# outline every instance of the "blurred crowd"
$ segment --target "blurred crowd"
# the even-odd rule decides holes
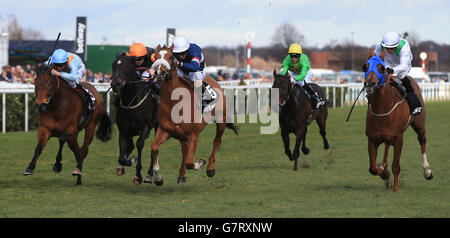
[[[33,84],[36,77],[35,71],[31,65],[29,64],[23,66],[19,65],[15,66],[3,66],[0,77],[0,81],[12,82],[28,84]],[[104,74],[103,72],[94,73],[89,69],[87,69],[85,74],[83,77],[82,81],[94,82],[99,83],[109,83],[111,78],[111,73]]]

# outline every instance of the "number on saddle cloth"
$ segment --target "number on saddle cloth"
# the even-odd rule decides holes
[[[202,91],[202,108],[203,112],[209,112],[213,110],[215,106],[217,99],[217,92],[209,85],[204,81],[203,80]]]

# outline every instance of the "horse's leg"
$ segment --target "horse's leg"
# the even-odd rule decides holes
[[[181,167],[184,168],[185,166],[186,156],[187,158],[188,152],[188,142],[189,141],[180,139],[179,141],[181,145],[182,161]],[[184,183],[186,182],[186,178],[184,176],[183,178],[179,177],[178,178],[177,183]],[[181,171],[181,168],[180,169]]]
[[[124,166],[130,166],[135,162],[132,160],[127,159],[130,153],[133,151],[134,147],[133,141],[131,136],[123,132],[120,132],[119,137],[119,148],[120,152],[118,161],[119,165],[118,165],[116,173],[118,176],[122,176],[125,172],[125,170]]]
[[[89,146],[92,142],[94,137],[96,125],[98,123],[96,123],[92,121],[86,128],[85,130],[85,134],[83,144],[80,151],[82,160],[84,160],[87,156],[88,152],[88,148]]]
[[[433,178],[433,174],[430,168],[430,166],[427,159],[426,150],[426,141],[424,121],[420,115],[416,117],[416,118],[411,125],[417,134],[418,136],[418,140],[421,147],[421,151],[423,160],[422,166],[424,171],[423,174],[426,179],[430,180]]]
[[[146,178],[144,179],[144,183],[152,183],[153,173],[153,169],[154,163],[152,158],[153,158],[151,154],[150,162],[150,166],[148,171],[147,174]],[[156,136],[157,127],[154,128],[155,134],[155,138]]]
[[[56,161],[53,167],[53,171],[57,172],[55,173],[60,173],[62,170],[62,163],[61,165],[62,157],[62,149],[66,141],[66,138],[64,136],[60,136],[62,137],[59,137],[59,148],[58,153],[56,157]]]
[[[376,161],[377,157],[377,149],[380,144],[380,142],[374,140],[369,138],[368,141],[368,149],[370,164],[369,172],[373,175],[379,175],[378,172]]]
[[[322,136],[323,140],[324,148],[325,150],[329,149],[329,145],[328,141],[326,137],[326,116],[322,115],[321,115],[316,118],[316,122],[320,130],[320,135]],[[326,109],[322,109],[320,110],[324,110]],[[322,114],[322,111],[321,112]]]
[[[160,167],[158,162],[158,158],[159,146],[170,138],[170,134],[165,131],[159,128],[158,128],[155,139],[151,145],[151,155],[153,163],[153,169],[155,177],[155,184],[159,186],[163,185],[163,179],[161,174],[160,173]]]
[[[309,154],[310,150],[310,149],[306,147],[306,141],[307,127],[305,127],[305,128],[302,144],[302,149],[301,147],[302,152],[306,155]]]
[[[222,142],[222,137],[226,127],[226,124],[224,123],[217,123],[216,126],[216,135],[214,139],[213,145],[213,149],[210,155],[208,164],[207,169],[207,176],[209,177],[213,177],[215,174],[215,166],[216,154]]]
[[[397,136],[397,137],[394,144],[394,158],[392,164],[392,171],[394,175],[394,187],[393,192],[398,191],[399,178],[400,168],[400,157],[402,152],[403,140],[403,135],[401,134]]]
[[[142,183],[142,177],[141,173],[142,165],[141,160],[142,150],[144,146],[145,142],[145,141],[149,136],[150,129],[147,125],[141,133],[136,143],[136,147],[138,151],[138,157],[136,167],[136,173],[134,179],[134,183],[137,185]]]
[[[286,129],[281,128],[281,134],[285,150],[285,154],[288,156],[290,161],[293,161],[294,159],[291,153],[290,146],[290,144],[289,131],[285,130]]]
[[[49,139],[51,135],[51,132],[46,128],[41,126],[38,130],[38,143],[35,149],[34,155],[32,159],[24,173],[24,175],[31,175],[33,172],[36,166],[36,162],[38,158]]]
[[[294,171],[297,171],[298,169],[298,159],[300,155],[299,148],[301,143],[303,139],[304,134],[305,136],[305,132],[306,126],[305,129],[297,130],[295,133],[296,137],[296,141],[295,146],[293,150],[294,166]]]
[[[73,176],[77,176],[77,180],[76,185],[81,185],[82,169],[83,159],[81,155],[81,150],[78,143],[77,138],[77,133],[75,132],[71,133],[68,133],[67,136],[67,142],[69,147],[73,152],[75,156],[76,162],[77,160],[77,165],[75,169],[72,173]]]
[[[384,180],[387,182],[388,182],[387,180],[389,179],[390,175],[388,170],[387,169],[388,166],[387,161],[388,154],[390,145],[387,143],[385,143],[385,148],[383,160],[382,164],[377,165],[378,171],[379,176]]]
[[[178,183],[185,182],[186,179],[185,176],[186,169],[195,169],[196,167],[194,161],[194,155],[197,148],[198,142],[198,135],[194,134],[192,134],[188,136],[188,148],[186,156],[183,156],[182,162],[179,171]]]

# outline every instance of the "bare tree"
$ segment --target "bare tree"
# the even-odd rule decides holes
[[[12,40],[40,40],[44,39],[42,33],[38,30],[31,28],[24,28],[19,25],[18,21],[16,16],[13,16],[13,18],[11,22],[8,26],[8,30],[9,38]]]
[[[272,36],[272,41],[273,45],[277,45],[282,47],[286,49],[293,43],[298,43],[303,44],[304,42],[304,36],[297,31],[296,27],[292,24],[288,23],[284,23],[277,28],[273,37]]]

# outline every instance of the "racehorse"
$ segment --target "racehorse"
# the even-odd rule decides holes
[[[84,104],[82,100],[75,90],[71,88],[67,82],[59,77],[55,76],[50,73],[51,68],[43,64],[36,67],[36,72],[37,76],[35,80],[36,103],[40,113],[40,121],[38,129],[38,143],[35,149],[34,155],[27,169],[25,170],[24,175],[31,175],[36,165],[36,161],[44,148],[50,137],[59,137],[59,149],[53,169],[57,173],[61,172],[62,168],[61,162],[62,158],[61,152],[66,141],[73,152],[77,161],[77,165],[72,175],[77,177],[76,185],[81,185],[82,171],[83,162],[88,153],[88,147],[92,141],[94,136],[96,126],[99,124],[96,134],[97,138],[104,142],[108,141],[111,137],[111,121],[108,115],[104,109],[103,99],[93,86],[86,82],[80,83],[94,95],[96,101],[95,110],[87,115],[83,113]],[[84,142],[80,149],[77,139],[78,133],[85,128]]]
[[[300,155],[299,148],[302,142],[302,152],[306,155],[311,151],[305,146],[306,141],[307,127],[314,119],[318,124],[323,141],[324,149],[329,149],[329,144],[326,135],[326,122],[328,115],[328,102],[324,105],[313,111],[312,106],[308,98],[304,89],[294,83],[291,82],[289,74],[284,75],[278,74],[275,69],[273,72],[274,78],[274,82],[272,88],[279,90],[279,122],[281,129],[281,136],[284,144],[285,152],[289,159],[289,160],[294,161],[294,170],[298,170],[298,159]],[[294,133],[296,137],[296,142],[292,155],[290,148],[290,133]],[[322,89],[317,84],[311,83],[313,87],[320,97],[325,98],[325,95]]]
[[[363,65],[363,69],[366,73],[364,84],[369,101],[366,119],[366,134],[368,138],[368,149],[370,161],[370,168],[369,170],[372,175],[379,175],[385,182],[388,186],[390,173],[387,169],[387,158],[390,145],[394,145],[394,155],[392,165],[392,171],[394,175],[394,184],[393,191],[398,191],[398,178],[400,171],[400,159],[403,143],[403,134],[410,124],[418,135],[419,145],[420,143],[423,159],[424,177],[429,180],[433,178],[433,174],[428,163],[426,154],[425,119],[425,106],[421,113],[415,116],[411,116],[409,107],[401,93],[391,80],[391,75],[387,75],[384,64],[385,54],[384,50],[380,56],[375,55],[372,48],[370,49],[368,62]],[[383,143],[385,144],[384,156],[382,164],[376,164],[377,151],[378,146]],[[424,105],[419,86],[415,81],[408,76],[422,105]]]
[[[194,95],[193,84],[190,80],[180,78],[177,74],[177,67],[174,62],[175,58],[172,51],[174,46],[173,44],[169,47],[158,45],[155,55],[155,61],[152,66],[155,71],[156,77],[161,83],[161,98],[158,110],[158,122],[159,126],[157,130],[155,139],[151,146],[152,157],[154,164],[154,174],[155,184],[159,186],[163,184],[163,179],[160,170],[158,159],[159,146],[172,137],[178,139],[181,145],[182,157],[182,161],[177,182],[182,183],[186,182],[185,173],[186,169],[199,169],[204,161],[198,160],[194,164],[194,154],[196,150],[200,133],[207,125],[210,120],[214,120],[216,124],[216,135],[213,144],[213,149],[210,155],[207,170],[207,176],[211,177],[215,175],[215,165],[216,153],[220,146],[222,141],[222,136],[226,128],[232,129],[237,135],[239,130],[234,124],[226,120],[226,101],[223,91],[220,86],[215,80],[208,76],[205,77],[205,81],[216,91],[217,95],[216,105],[209,115],[203,116],[194,97],[198,95]],[[182,119],[178,116],[182,113]],[[181,94],[182,100],[179,99]]]
[[[115,100],[116,114],[116,121],[119,131],[119,143],[120,153],[118,161],[120,165],[117,171],[117,175],[122,175],[125,171],[123,166],[130,166],[134,163],[133,158],[127,158],[134,149],[133,136],[139,136],[136,145],[138,151],[138,155],[136,169],[136,173],[134,179],[134,184],[142,184],[141,168],[142,170],[141,155],[145,142],[153,128],[157,129],[157,112],[158,104],[150,90],[136,73],[136,68],[132,57],[126,56],[123,52],[121,55],[117,55],[115,60],[112,65],[113,72],[111,85],[112,91],[118,94]],[[151,164],[144,182],[151,183],[153,174],[153,163],[151,160]]]

